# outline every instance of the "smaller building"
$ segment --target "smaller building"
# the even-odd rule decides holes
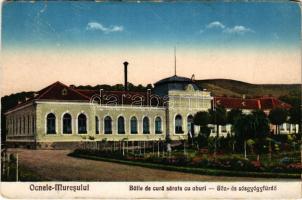
[[[291,108],[291,105],[288,104],[281,101],[274,97],[264,97],[249,99],[244,98],[239,98],[225,97],[217,96],[215,97],[214,98],[214,108],[218,106],[222,106],[223,107],[228,111],[232,109],[238,109],[242,110],[243,113],[248,114],[255,110],[262,110],[268,116],[271,110],[277,108],[281,108],[287,110]],[[280,133],[283,134],[287,134],[299,132],[298,131],[299,124],[293,124],[285,123],[280,126]],[[231,126],[232,125],[228,124],[224,126],[219,126],[219,135],[226,137],[228,133],[229,134],[232,134]],[[215,136],[216,134],[216,126],[212,125],[211,127],[212,129],[211,136]],[[271,131],[275,131],[275,126],[271,125],[270,126]]]

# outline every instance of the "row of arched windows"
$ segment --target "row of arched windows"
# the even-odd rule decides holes
[[[55,134],[56,132],[56,118],[55,114],[51,113],[49,113],[46,118],[46,133],[49,134]],[[65,113],[62,118],[63,133],[66,134],[71,134],[72,132],[72,118],[70,114],[69,113]],[[83,134],[87,133],[87,119],[86,115],[82,113],[78,117],[77,123],[78,131],[79,134]],[[104,133],[107,134],[112,134],[112,119],[109,115],[104,118]],[[117,122],[117,130],[118,134],[125,134],[125,119],[123,116],[119,116]],[[130,133],[133,134],[137,134],[138,132],[138,121],[137,119],[134,115],[130,120]],[[150,132],[150,121],[148,117],[144,117],[143,120],[143,134],[149,134]],[[158,134],[162,133],[162,121],[160,117],[156,117],[155,120],[155,133]],[[99,134],[100,132],[99,122],[99,118],[95,115],[95,130],[96,134]]]
[[[175,130],[174,130],[176,134],[182,134],[184,133],[183,126],[183,120],[181,115],[179,114],[175,116]],[[189,134],[194,134],[194,127],[193,116],[191,115],[190,114],[187,118],[187,129]]]
[[[104,119],[104,133],[107,134],[112,134],[112,119],[110,116],[106,116]],[[123,116],[119,116],[117,121],[118,125],[117,126],[117,130],[118,134],[125,134],[125,120]],[[133,134],[137,134],[138,132],[138,121],[136,117],[134,115],[130,120],[130,133]],[[144,117],[143,120],[143,134],[149,134],[150,132],[150,121],[148,117]],[[158,134],[162,133],[162,121],[160,117],[156,117],[155,120],[155,133]],[[97,116],[96,119],[96,133],[98,133],[99,132],[98,127],[99,121]]]
[[[55,134],[56,132],[56,118],[55,114],[51,113],[49,113],[46,118],[46,133],[49,134]],[[71,134],[72,132],[72,118],[70,114],[69,113],[65,113],[62,118],[63,132],[65,134]],[[87,133],[87,119],[86,115],[82,113],[78,117],[78,132],[79,134],[83,134]]]

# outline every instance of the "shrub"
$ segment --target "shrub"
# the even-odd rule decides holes
[[[216,159],[212,158],[208,158],[204,157],[200,159],[193,159],[191,163],[192,165],[204,168],[208,168],[223,169],[231,170],[250,171],[258,171],[260,170],[260,166],[253,163],[238,156],[222,156]]]
[[[301,175],[302,169],[302,164],[300,163],[292,163],[288,165],[281,165],[275,166],[271,166],[270,171],[274,172],[278,172],[293,173],[300,173]]]
[[[124,160],[138,162],[159,164],[169,166],[177,166],[193,168],[195,167],[201,169],[215,169],[226,170],[234,172],[257,172],[292,173],[301,173],[301,166],[300,159],[296,159],[297,156],[299,156],[299,152],[293,152],[289,155],[290,154],[280,154],[284,157],[280,161],[276,160],[275,161],[262,164],[258,161],[252,161],[244,159],[241,155],[223,155],[214,157],[210,154],[194,154],[194,156],[187,156],[182,153],[184,152],[176,152],[172,155],[167,157],[158,157],[151,154],[147,154],[143,156],[129,153],[124,156],[121,151],[110,152],[112,151],[104,151],[89,149],[76,149],[71,155],[89,155],[99,157],[107,158],[111,158],[119,160]]]

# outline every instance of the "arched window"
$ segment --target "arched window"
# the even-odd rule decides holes
[[[162,125],[161,118],[160,117],[156,117],[155,122],[155,133],[158,134],[162,133]]]
[[[53,113],[49,113],[47,116],[47,134],[55,134],[56,132],[56,117]]]
[[[150,128],[149,122],[149,118],[148,117],[144,117],[143,120],[143,133],[145,134],[149,134],[150,132],[149,128]]]
[[[125,126],[124,117],[120,116],[118,119],[118,134],[125,134]]]
[[[85,115],[85,113],[84,115],[83,113],[79,115],[78,118],[78,132],[79,134],[83,134],[87,133],[87,119]]]
[[[175,118],[175,132],[176,134],[183,133],[185,132],[183,132],[182,123],[183,125],[182,120],[182,116],[181,115],[177,115]]]
[[[96,134],[99,134],[99,119],[96,115],[95,117],[95,130]]]
[[[137,118],[136,117],[132,117],[130,121],[131,130],[131,134],[137,134]]]
[[[72,132],[72,118],[70,114],[67,113],[63,115],[63,133],[67,134],[71,134]]]
[[[105,117],[104,122],[104,128],[105,134],[112,134],[112,120],[110,116],[106,116],[108,117]]]

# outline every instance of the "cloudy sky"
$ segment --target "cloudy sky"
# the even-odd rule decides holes
[[[177,75],[190,77],[195,74],[196,79],[227,78],[256,83],[301,83],[300,18],[300,9],[297,3],[204,3],[193,2],[173,3],[127,3],[65,2],[5,2],[2,7],[2,42],[1,95],[30,90],[38,90],[58,80],[66,84],[87,85],[123,83],[123,68],[122,64],[126,59],[129,63],[129,81],[135,84],[141,84],[153,83],[162,78],[173,75],[174,71],[174,47],[177,47]]]

